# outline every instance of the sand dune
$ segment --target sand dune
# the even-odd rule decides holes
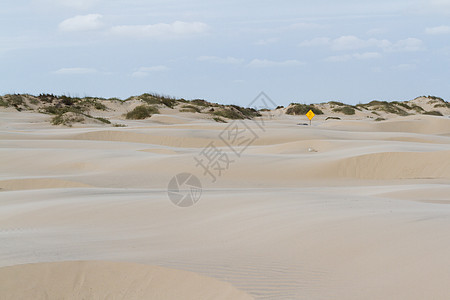
[[[92,261],[62,262],[31,264],[0,268],[0,290],[2,299],[253,299],[243,292],[237,290],[229,284],[189,272],[154,266],[150,266],[128,263]]]
[[[0,188],[7,190],[16,190],[37,189],[62,188],[73,188],[90,187],[90,185],[67,180],[63,180],[52,178],[27,178],[25,179],[20,179],[4,180],[0,181]]]
[[[121,120],[129,127],[96,127],[84,124],[68,128],[50,126],[41,115],[33,113],[0,112],[0,268],[0,295],[1,299],[38,298],[185,299],[345,299],[448,299],[450,237],[447,230],[450,226],[450,121],[447,117],[411,116],[379,122],[357,115],[346,120],[331,121],[319,116],[314,119],[313,126],[303,126],[304,117],[280,115],[265,119],[263,129],[249,119],[243,122],[257,133],[256,139],[246,148],[233,148],[244,152],[238,158],[221,137],[221,133],[235,123],[223,124],[197,118],[196,114],[180,114],[168,109],[159,116],[142,121]],[[187,171],[198,177],[203,187],[201,199],[194,207],[178,208],[168,199],[167,186],[173,175]],[[194,161],[210,142],[233,161],[214,181]]]

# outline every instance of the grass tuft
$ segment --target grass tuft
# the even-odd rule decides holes
[[[159,111],[156,107],[152,106],[145,105],[141,105],[136,107],[125,115],[126,119],[132,119],[136,120],[145,119],[152,116],[153,114],[157,114],[160,112]]]

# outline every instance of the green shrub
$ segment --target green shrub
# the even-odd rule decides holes
[[[394,101],[391,103],[402,107],[406,109],[411,110],[412,108],[412,107],[408,105],[409,104],[402,102]]]
[[[104,118],[100,117],[95,117],[95,119],[102,122],[106,124],[110,124],[112,123],[108,120]]]
[[[425,112],[423,111],[425,110],[421,107],[415,104],[411,106],[412,109],[419,113]]]
[[[256,109],[252,108],[246,108],[235,105],[229,105],[233,108],[237,110],[241,113],[247,118],[260,117],[261,115]]]
[[[341,120],[341,118],[337,117],[328,117],[324,120],[330,120],[328,119],[335,120]]]
[[[220,123],[227,123],[225,120],[219,117],[213,117],[213,120]]]
[[[150,117],[154,114],[158,114],[159,112],[157,108],[153,106],[143,105],[141,105],[136,107],[125,115],[126,119],[133,119],[137,120],[140,119],[144,119]]]
[[[425,115],[442,116],[444,115],[440,112],[438,111],[437,111],[429,111],[422,113]]]
[[[239,112],[232,109],[221,109],[223,110],[214,111],[213,114],[215,114],[217,116],[226,118],[231,119],[244,119],[244,117]]]
[[[37,98],[42,102],[48,103],[52,103],[54,99],[55,100],[58,98],[55,95],[51,94],[40,94]]]
[[[15,95],[8,95],[10,105],[14,106],[16,107],[21,105],[25,105],[25,104],[24,100],[22,96],[18,94],[13,94]]]
[[[212,103],[209,102],[205,100],[201,99],[195,99],[190,101],[191,103],[199,106],[210,107],[208,106],[213,106]]]
[[[331,105],[342,106],[347,106],[347,105],[341,102],[335,101],[331,101],[327,103]]]
[[[0,99],[0,107],[8,107],[9,106],[8,102],[6,102],[1,96]]]
[[[176,104],[176,100],[172,98],[167,97],[155,94],[144,93],[136,98],[142,101],[143,101],[148,104],[153,105],[157,105],[161,104],[166,106],[170,108],[173,108]],[[126,100],[128,100],[133,98],[135,97],[131,97]]]
[[[435,103],[434,108],[450,108],[450,103],[438,103],[440,104],[436,104]]]
[[[98,110],[103,110],[103,111],[107,109],[107,108],[103,103],[95,101],[94,104],[94,108]]]
[[[54,125],[58,125],[63,124],[64,120],[62,115],[57,115],[53,117],[51,121],[52,124]]]
[[[293,115],[304,115],[310,110],[311,110],[317,115],[322,115],[323,113],[323,111],[313,105],[309,105],[296,103],[291,103],[287,110],[286,109],[286,114]]]
[[[29,101],[32,105],[38,105],[40,103],[38,99],[32,98],[30,98]]]
[[[84,121],[84,117],[82,115],[75,113],[67,113],[63,114],[57,115],[52,118],[51,123],[54,125],[59,125],[72,126],[72,123],[82,122]]]
[[[335,108],[334,107],[333,112],[337,112],[342,113],[346,115],[354,115],[355,113],[355,109],[349,106],[344,106],[342,107]]]
[[[83,114],[85,110],[84,108],[78,107],[65,107],[54,105],[56,106],[50,106],[43,108],[43,110],[42,112],[50,114],[55,114],[59,115],[63,114],[67,112],[71,112],[79,114]]]
[[[406,116],[410,114],[404,110],[396,105],[395,104],[384,101],[373,100],[367,104],[357,105],[358,106],[363,107],[367,109],[371,109],[379,111],[383,111],[389,113],[396,114],[402,116]]]
[[[62,101],[61,101],[64,105],[71,106],[75,103],[75,100],[71,98],[64,96],[62,96]]]
[[[382,121],[387,120],[381,117],[379,117],[374,120],[376,121]]]
[[[202,110],[198,107],[193,105],[185,105],[181,106],[182,110],[179,111],[185,110],[187,112],[192,112],[196,113],[194,112],[200,113],[201,111]]]

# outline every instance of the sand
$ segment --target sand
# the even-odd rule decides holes
[[[62,262],[29,264],[3,268],[0,274],[0,289],[3,299],[253,299],[243,292],[237,290],[229,284],[189,272],[154,266],[147,266],[139,264],[113,262],[91,261],[86,262],[79,261],[75,262]]]
[[[448,117],[420,116],[399,117],[380,122],[367,119],[327,120],[323,117],[314,118],[312,127],[296,125],[305,122],[305,117],[283,115],[266,119],[262,127],[250,120],[244,122],[256,135],[249,147],[233,147],[241,156],[236,155],[220,137],[235,123],[223,124],[196,118],[194,114],[162,114],[144,121],[119,121],[128,127],[102,127],[86,124],[71,128],[55,127],[48,124],[48,116],[26,112],[1,111],[0,119],[0,298],[69,299],[91,298],[132,299],[244,299],[248,297],[258,299],[448,299],[450,276],[450,121]],[[184,172],[192,173],[200,179],[203,187],[202,195],[197,205],[187,208],[178,208],[168,199],[167,186],[174,175]],[[198,167],[194,159],[211,142],[234,161],[214,181]]]

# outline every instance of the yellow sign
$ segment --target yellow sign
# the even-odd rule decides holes
[[[306,115],[310,121],[312,120],[315,115],[312,110],[309,110]]]

